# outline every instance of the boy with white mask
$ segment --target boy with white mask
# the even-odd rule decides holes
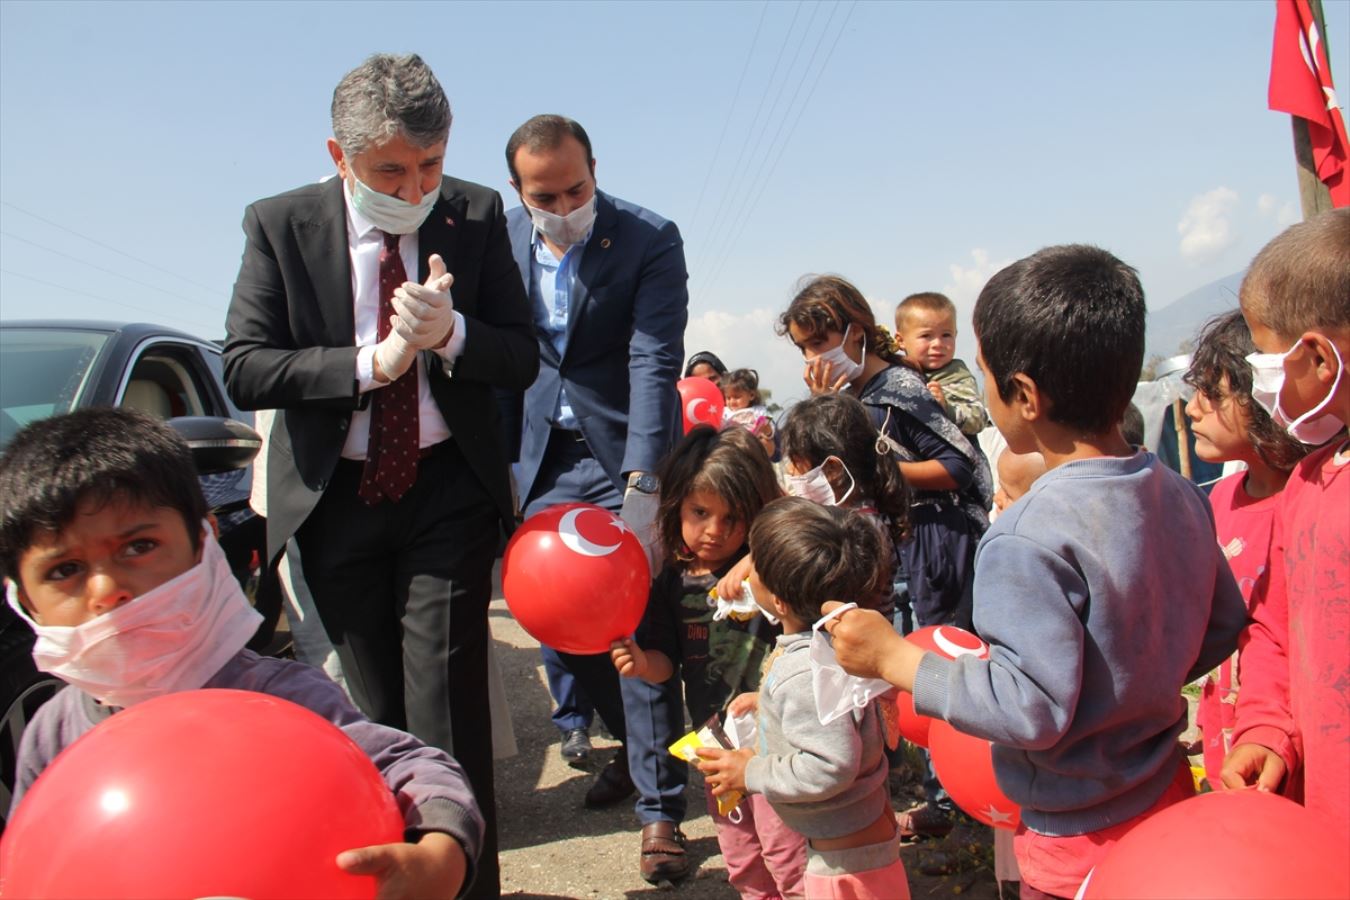
[[[1290,475],[1276,513],[1268,584],[1263,595],[1253,597],[1252,622],[1241,641],[1239,661],[1243,679],[1233,736],[1234,746],[1223,764],[1222,779],[1228,789],[1253,784],[1261,791],[1281,790],[1330,820],[1343,844],[1350,842],[1350,712],[1345,701],[1350,669],[1344,636],[1350,631],[1350,448],[1343,428],[1350,419],[1350,379],[1344,378],[1345,362],[1350,359],[1350,209],[1337,209],[1296,225],[1275,238],[1256,256],[1240,290],[1241,309],[1259,353],[1247,357],[1254,369],[1253,397],[1296,439],[1321,446],[1303,459]]]
[[[33,655],[38,666],[71,683],[40,709],[24,734],[16,765],[15,808],[46,766],[68,745],[125,706],[178,691],[212,688],[252,689],[301,704],[337,725],[369,756],[397,797],[413,842],[352,849],[340,854],[336,863],[347,872],[377,876],[381,896],[454,896],[471,880],[483,838],[483,821],[461,768],[452,758],[403,732],[372,723],[350,705],[341,691],[319,671],[294,662],[260,657],[244,647],[259,620],[232,577],[206,518],[206,507],[189,452],[177,434],[159,421],[128,410],[91,409],[35,422],[19,432],[0,461],[0,564],[10,605],[39,634]]]

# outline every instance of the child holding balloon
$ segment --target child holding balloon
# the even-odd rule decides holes
[[[875,562],[882,552],[881,532],[863,515],[798,497],[786,497],[768,504],[749,531],[755,563],[749,585],[760,607],[781,619],[784,627],[758,697],[758,747],[733,750],[699,749],[700,765],[715,796],[736,790],[765,798],[786,823],[807,838],[806,892],[808,897],[909,898],[908,881],[899,855],[898,828],[888,795],[885,708],[894,708],[893,699],[863,694],[860,706],[852,686],[834,681],[840,697],[827,698],[816,645],[826,641],[817,630],[822,605],[829,600],[864,597],[872,590]]]
[[[1215,518],[1217,541],[1234,573],[1249,610],[1268,579],[1273,526],[1279,499],[1293,466],[1309,451],[1307,447],[1283,431],[1252,398],[1252,369],[1245,358],[1256,350],[1240,311],[1235,310],[1212,319],[1199,334],[1184,381],[1196,391],[1186,407],[1195,441],[1195,453],[1200,459],[1215,463],[1241,461],[1246,469],[1222,479],[1211,488],[1209,499]],[[1223,759],[1230,749],[1239,685],[1236,656],[1227,660],[1206,677],[1196,715],[1203,737],[1204,766],[1210,785],[1219,785]]]
[[[235,581],[216,538],[189,450],[177,433],[160,421],[129,410],[99,408],[41,420],[19,431],[0,460],[0,574],[5,577],[8,605],[38,634],[33,653],[37,667],[70,683],[38,711],[24,733],[17,760],[13,805],[17,809],[27,790],[63,749],[124,707],[176,692],[215,688],[255,691],[286,699],[315,712],[341,729],[374,762],[403,812],[409,842],[354,848],[338,855],[337,866],[349,874],[376,876],[380,897],[453,897],[470,881],[485,827],[464,773],[455,760],[410,735],[367,720],[321,671],[292,661],[261,657],[244,647],[261,620]]]
[[[768,459],[748,431],[737,428],[719,431],[700,425],[692,429],[661,465],[658,531],[669,561],[654,580],[645,614],[634,636],[613,643],[610,654],[620,675],[659,684],[679,675],[690,717],[696,727],[722,712],[734,697],[757,688],[764,663],[780,630],[754,609],[729,610],[710,607],[709,594],[720,576],[745,555],[748,528],[763,506],[780,493]],[[803,839],[784,825],[768,804],[748,797],[729,815],[721,815],[710,790],[706,798],[732,885],[746,898],[801,897],[804,859]],[[679,723],[669,723],[667,740],[659,732],[652,746],[641,749],[648,755],[663,754],[684,729]]]
[[[1136,386],[1144,354],[1145,300],[1136,272],[1103,249],[1077,245],[1046,248],[995,273],[982,291],[973,314],[991,416],[1014,452],[1039,451],[1048,469],[1024,496],[1005,510],[981,541],[975,573],[974,627],[990,648],[989,657],[946,659],[908,642],[870,611],[848,610],[829,624],[838,662],[856,677],[875,677],[912,692],[917,712],[944,719],[961,731],[993,742],[993,763],[999,786],[1022,810],[1013,845],[1023,880],[1021,897],[1073,897],[1089,871],[1135,823],[1194,794],[1190,772],[1176,740],[1188,721],[1181,687],[1229,657],[1246,618],[1246,605],[1214,539],[1213,515],[1202,492],[1148,453],[1127,444],[1117,426]]]

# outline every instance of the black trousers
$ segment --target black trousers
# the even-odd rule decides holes
[[[451,439],[420,461],[416,483],[400,501],[367,506],[357,494],[363,463],[341,460],[325,495],[297,534],[305,577],[327,632],[336,647],[353,700],[372,720],[407,731],[454,756],[465,770],[488,828],[470,897],[496,897],[500,892],[488,685],[488,606],[491,594],[491,572],[499,528],[499,512]]]

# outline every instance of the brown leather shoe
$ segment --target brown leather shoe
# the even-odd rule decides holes
[[[635,794],[635,787],[629,775],[626,751],[621,747],[618,752],[601,771],[585,795],[584,804],[587,808],[601,808],[611,806]]]
[[[643,826],[641,834],[640,872],[644,880],[654,885],[664,881],[677,881],[689,875],[689,863],[686,851],[686,837],[673,821],[659,821]]]

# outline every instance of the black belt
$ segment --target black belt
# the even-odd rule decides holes
[[[577,429],[569,429],[560,427],[556,426],[550,426],[552,434],[556,436],[560,439],[569,439],[578,442],[585,442],[585,437],[583,432]]]

